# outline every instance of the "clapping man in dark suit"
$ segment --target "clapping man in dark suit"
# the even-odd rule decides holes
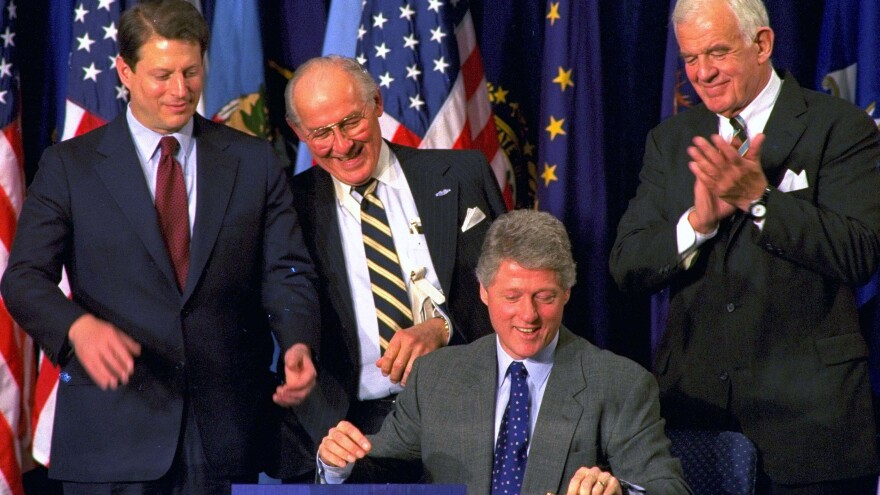
[[[610,263],[615,281],[625,290],[655,291],[666,286],[670,291],[669,318],[655,362],[664,414],[672,426],[742,431],[755,442],[760,452],[762,480],[774,494],[876,493],[878,461],[867,367],[868,350],[860,331],[854,289],[877,271],[880,246],[880,135],[875,124],[863,111],[837,98],[802,89],[789,73],[780,78],[771,65],[774,36],[761,0],[678,0],[672,19],[688,77],[703,103],[658,125],[648,136],[640,186],[620,223]]]
[[[477,151],[421,150],[390,144],[382,139],[378,120],[383,111],[381,95],[373,79],[354,59],[332,56],[313,59],[300,66],[286,89],[288,122],[317,162],[317,166],[293,178],[294,201],[317,272],[323,332],[318,390],[297,415],[317,442],[340,419],[347,418],[366,431],[375,431],[393,406],[394,397],[402,390],[415,358],[451,343],[471,341],[487,328],[488,315],[477,299],[477,281],[473,273],[480,245],[490,222],[506,209],[487,160]],[[397,327],[388,335],[384,327],[410,305],[416,286],[425,282],[444,297],[435,314],[418,324],[411,318],[392,322]],[[383,211],[387,257],[373,259],[374,235],[362,229],[376,224],[374,212]],[[391,278],[401,291],[394,308],[387,305],[388,294],[375,291]],[[417,285],[413,279],[413,273],[424,273]],[[380,273],[374,269],[378,264],[386,269]],[[306,455],[313,459],[314,449]]]
[[[202,87],[208,27],[196,8],[181,0],[142,2],[123,14],[118,31],[120,53],[116,60],[117,73],[131,95],[127,111],[105,126],[47,149],[20,215],[18,230],[2,285],[3,300],[16,320],[61,368],[52,444],[51,477],[63,480],[65,494],[228,494],[233,481],[254,481],[263,467],[271,422],[272,394],[282,406],[300,402],[316,382],[310,351],[318,348],[317,296],[309,278],[314,276],[283,171],[267,143],[194,115]],[[269,369],[272,357],[271,329],[285,350],[286,384],[276,387]],[[70,278],[71,299],[57,288],[63,267]]]
[[[321,475],[326,482],[417,482],[466,484],[470,494],[539,494],[554,493],[619,495],[623,493],[676,494],[691,493],[683,480],[679,462],[671,456],[660,413],[657,386],[652,376],[636,363],[593,346],[561,325],[563,310],[575,280],[575,267],[566,230],[559,220],[544,212],[516,210],[498,218],[488,232],[477,269],[481,299],[488,307],[494,333],[471,344],[442,349],[418,359],[395,408],[376,435],[367,436],[346,420],[330,430],[318,451]]]

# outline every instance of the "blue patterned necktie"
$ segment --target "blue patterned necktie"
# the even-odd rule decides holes
[[[527,461],[527,454],[529,442],[529,428],[530,400],[527,379],[528,373],[523,363],[515,361],[510,364],[507,372],[511,381],[509,400],[503,416],[499,430],[494,453],[494,460],[492,476],[492,495],[505,495],[520,494]]]

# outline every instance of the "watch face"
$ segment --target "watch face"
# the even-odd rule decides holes
[[[766,205],[762,203],[756,203],[750,207],[750,214],[752,217],[760,219],[765,217],[766,213]]]

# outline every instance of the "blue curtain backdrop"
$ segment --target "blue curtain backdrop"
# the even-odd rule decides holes
[[[613,241],[616,224],[636,188],[646,133],[660,121],[669,8],[669,1],[620,0],[613,2],[585,2],[598,10],[598,41],[588,49],[598,52],[600,86],[601,118],[591,124],[602,129],[600,156],[604,156],[603,203],[604,237]],[[471,9],[489,83],[504,90],[492,96],[499,117],[524,124],[511,132],[519,132],[520,154],[530,150],[521,146],[537,144],[546,124],[538,122],[543,58],[544,35],[548,3],[542,0],[471,0]],[[29,0],[18,4],[21,25],[31,28],[18,30],[24,59],[29,62],[20,68],[21,76],[26,170],[31,178],[43,149],[57,138],[58,91],[64,89],[71,22],[63,14],[73,10],[74,0]],[[283,125],[283,85],[290,72],[305,59],[320,53],[330,5],[330,0],[259,0],[270,119],[292,154],[294,143]],[[648,296],[622,295],[605,282],[597,282],[581,276],[580,298],[591,298],[591,294],[607,302],[607,328],[595,329],[585,320],[569,323],[574,330],[586,336],[602,334],[605,346],[647,365],[650,360],[650,317]],[[766,0],[777,38],[774,61],[777,68],[791,70],[803,85],[812,86],[815,79],[824,0]],[[515,169],[519,206],[527,206],[530,197],[518,195],[535,189],[536,157],[525,156],[520,169]],[[202,9],[210,18],[216,0],[202,0]],[[571,304],[590,308],[588,301],[574,300]],[[520,102],[511,111],[510,101]]]

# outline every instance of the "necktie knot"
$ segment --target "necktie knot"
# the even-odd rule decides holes
[[[524,380],[528,377],[528,372],[526,368],[522,362],[516,361],[512,361],[508,368],[508,374],[511,378],[511,380]]]
[[[179,148],[179,143],[175,137],[169,136],[165,136],[160,139],[161,156],[174,156]]]
[[[377,188],[378,182],[376,178],[370,178],[366,183],[353,187],[354,190],[364,198],[366,198],[366,196],[374,193],[376,188]]]

